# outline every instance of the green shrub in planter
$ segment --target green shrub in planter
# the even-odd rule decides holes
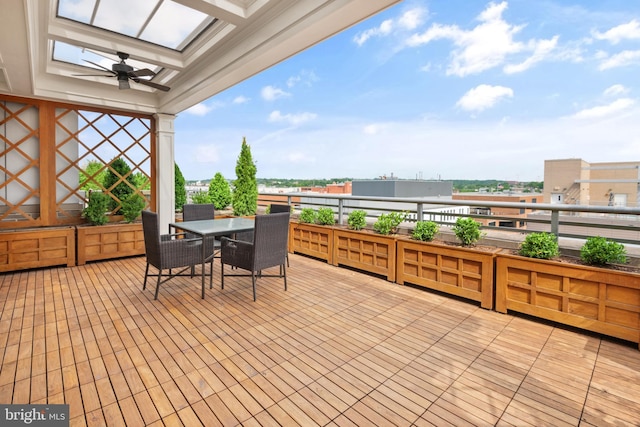
[[[349,213],[347,221],[349,229],[355,230],[359,230],[363,229],[366,225],[366,211],[362,210],[354,210]]]
[[[519,254],[526,257],[541,259],[550,259],[559,256],[559,250],[557,238],[553,233],[538,232],[529,234],[526,236],[520,247]]]
[[[392,212],[385,214],[381,214],[373,225],[373,229],[377,232],[384,235],[388,235],[396,232],[398,227],[406,218],[408,214],[407,212]]]
[[[103,225],[107,223],[109,219],[106,213],[109,208],[110,201],[111,199],[105,194],[101,192],[90,192],[87,207],[84,208],[82,212],[83,217],[93,225]]]
[[[303,208],[301,211],[299,218],[299,222],[302,223],[306,223],[313,224],[316,222],[317,218],[317,212],[312,208]]]
[[[335,220],[334,213],[332,209],[332,208],[327,207],[323,207],[318,209],[317,220],[318,224],[323,225],[333,225],[335,224]]]
[[[145,206],[145,201],[144,197],[139,194],[135,193],[128,196],[122,203],[122,207],[121,212],[124,216],[124,220],[128,223],[135,221],[140,215]]]
[[[598,236],[594,237],[589,237],[586,242],[582,247],[580,251],[581,260],[590,265],[604,265],[612,263],[626,263],[627,261],[625,248],[623,244],[601,237]]]
[[[412,236],[414,239],[422,241],[432,241],[435,237],[439,230],[439,224],[432,221],[418,221],[413,231]]]
[[[482,236],[480,229],[480,224],[472,218],[458,218],[455,224],[452,229],[457,238],[463,246],[471,246],[475,244]]]
[[[191,198],[192,203],[197,204],[207,204],[211,203],[211,199],[209,193],[205,191],[199,190],[192,195]]]

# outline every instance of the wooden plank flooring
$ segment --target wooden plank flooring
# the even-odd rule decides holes
[[[153,286],[142,292],[145,258],[139,257],[67,267],[34,270],[0,275],[0,403],[69,403],[71,425],[264,426],[388,426],[640,426],[640,353],[635,345],[569,330],[529,319],[485,310],[471,303],[404,286],[300,256],[290,255],[289,290],[284,292],[281,279],[263,278],[258,281],[258,301],[253,303],[249,278],[227,278],[224,291],[219,289],[219,264],[215,267],[214,286],[201,300],[199,278],[176,278],[161,287],[158,301],[153,301]]]

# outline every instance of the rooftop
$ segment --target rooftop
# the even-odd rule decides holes
[[[290,253],[289,286],[285,293],[280,280],[265,278],[258,281],[258,300],[253,303],[248,278],[229,278],[224,290],[219,290],[219,263],[214,270],[214,287],[200,300],[200,279],[179,278],[162,285],[158,301],[153,301],[153,289],[141,290],[146,258],[138,257],[66,267],[25,271],[0,275],[0,349],[0,403],[70,403],[71,425],[355,425],[518,425],[591,426],[637,424],[640,411],[640,357],[635,344],[605,338],[514,315],[505,315],[479,308],[476,304],[405,286]]]

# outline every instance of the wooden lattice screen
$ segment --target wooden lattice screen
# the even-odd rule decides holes
[[[72,224],[82,223],[81,213],[88,200],[89,191],[103,191],[113,199],[113,212],[117,212],[122,202],[112,191],[120,185],[126,185],[132,192],[142,194],[150,207],[151,193],[152,148],[154,120],[151,116],[110,111],[98,111],[70,105],[20,99],[0,99],[0,172],[5,176],[0,186],[0,229]],[[111,165],[116,158],[124,161],[130,170],[122,175]],[[104,187],[102,177],[111,172],[114,179],[108,189]]]

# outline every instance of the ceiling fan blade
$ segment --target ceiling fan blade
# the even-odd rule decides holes
[[[151,76],[155,76],[155,73],[149,69],[145,68],[145,69],[136,70],[129,73],[130,76],[136,77]]]
[[[116,73],[112,70],[94,62],[84,59],[86,60],[83,60],[93,65],[105,70],[106,71],[115,75]]]
[[[141,79],[131,79],[137,83],[151,87],[166,92],[170,90],[171,89],[167,86],[166,86],[149,81]]]

